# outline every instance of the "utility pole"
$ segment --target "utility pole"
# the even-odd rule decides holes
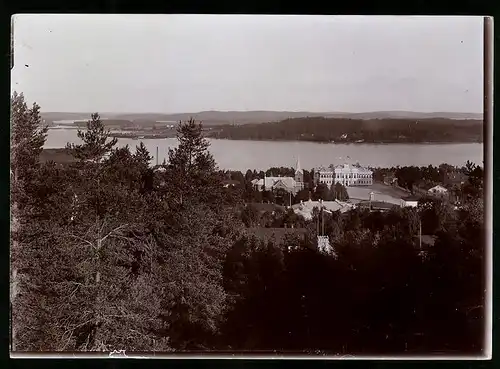
[[[419,215],[419,217],[419,250],[422,251],[422,236],[421,219]]]
[[[157,145],[156,150],[156,166],[158,166],[159,160],[159,149]]]
[[[318,211],[317,226],[317,233],[318,237],[320,233],[319,226],[319,217],[320,213]]]
[[[322,234],[320,235],[324,236],[324,216],[323,207],[321,208],[321,212],[322,228]]]

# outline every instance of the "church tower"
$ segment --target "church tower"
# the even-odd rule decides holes
[[[299,190],[304,188],[303,179],[303,171],[300,165],[300,160],[298,157],[297,160],[295,174],[295,178],[296,184]]]

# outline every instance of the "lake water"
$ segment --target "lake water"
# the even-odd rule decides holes
[[[219,167],[224,169],[245,171],[249,169],[263,170],[275,166],[294,167],[298,156],[303,169],[310,169],[316,167],[347,162],[352,163],[359,162],[362,166],[385,167],[411,165],[421,166],[445,164],[462,166],[468,160],[483,166],[483,144],[477,143],[455,144],[324,144],[308,142],[251,141],[231,140],[218,140],[212,139],[210,149]],[[77,131],[73,129],[57,129],[49,131],[44,148],[64,148],[67,142],[78,143]],[[178,144],[175,138],[167,139],[148,139],[143,141],[153,157],[153,164],[156,160],[156,151],[158,146],[158,162],[162,163],[163,159],[168,157],[168,148],[174,148]],[[118,139],[118,146],[128,145],[132,148],[139,144],[140,140],[126,139]]]
[[[72,124],[76,122],[74,121],[85,121],[89,120],[89,117],[87,116],[85,117],[80,118],[82,119],[71,119],[59,120],[53,121],[53,123],[58,124]],[[102,118],[101,116],[101,120],[106,120],[109,118]]]

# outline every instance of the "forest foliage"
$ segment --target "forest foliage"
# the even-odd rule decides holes
[[[408,143],[483,142],[483,122],[475,120],[457,120],[440,118],[416,119],[353,119],[337,118],[309,117],[307,118],[293,118],[271,123],[219,126],[209,133],[210,137],[225,139],[246,140],[297,140],[321,142],[353,143],[358,141],[368,143]]]

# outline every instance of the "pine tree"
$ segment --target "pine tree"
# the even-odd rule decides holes
[[[208,150],[210,145],[207,139],[202,136],[202,123],[196,123],[192,117],[189,121],[184,123],[180,122],[177,129],[177,139],[180,145],[174,149],[169,149],[169,161],[172,166],[176,168],[179,172],[183,172],[187,176],[193,175],[203,171],[208,173],[216,171],[216,166],[213,157]]]
[[[106,351],[122,348],[145,351],[151,348],[162,351],[169,349],[169,345],[163,337],[158,334],[162,323],[158,318],[161,301],[161,283],[156,278],[158,271],[156,244],[146,228],[155,202],[140,195],[136,186],[127,186],[128,182],[140,179],[137,175],[139,166],[127,147],[118,149],[98,148],[96,143],[104,141],[91,139],[81,145],[70,146],[81,160],[92,160],[72,168],[61,168],[68,176],[57,176],[56,170],[46,170],[38,176],[47,175],[46,186],[36,185],[43,190],[45,204],[56,204],[46,216],[23,226],[23,242],[30,245],[18,258],[22,263],[22,268],[29,271],[29,285],[23,284],[23,293],[15,304],[15,318],[21,329],[18,334],[18,349],[34,351],[44,350],[57,351],[93,350]],[[107,152],[111,154],[107,160],[100,160],[105,156],[89,155],[96,152]],[[70,213],[75,214],[75,221],[69,221]]]
[[[160,275],[165,291],[162,295],[166,330],[162,333],[168,337],[173,347],[181,349],[206,348],[212,345],[211,339],[217,332],[226,304],[226,294],[222,285],[222,263],[226,252],[232,243],[232,239],[240,224],[234,210],[234,204],[227,204],[226,190],[222,186],[222,175],[217,169],[214,159],[208,150],[209,144],[202,134],[202,126],[191,119],[185,123],[180,123],[177,131],[178,147],[169,151],[169,158],[165,173],[168,191],[162,203],[167,203],[163,212],[157,215],[163,219],[155,229],[159,250],[164,267]]]
[[[342,201],[349,199],[348,193],[346,188],[340,183],[338,182],[334,184],[336,185],[332,185],[331,190],[333,192],[334,198],[335,199]]]
[[[210,145],[207,139],[203,137],[202,128],[201,123],[197,123],[191,118],[187,123],[180,122],[177,129],[177,139],[179,143],[178,147],[174,149],[169,149],[169,164],[170,174],[169,183],[172,193],[177,197],[180,204],[183,204],[188,198],[202,200],[205,202],[212,200],[220,192],[221,182],[221,178],[212,155],[208,150]]]
[[[18,95],[15,91],[11,98],[11,160],[12,182],[12,200],[17,199],[21,200],[23,190],[33,173],[39,166],[39,156],[43,149],[43,146],[47,135],[48,127],[43,125],[40,113],[40,108],[35,102],[30,110],[29,109],[22,93]]]
[[[136,146],[136,151],[134,155],[135,160],[143,167],[147,169],[150,164],[150,163],[153,158],[150,154],[143,142],[141,141],[139,146]]]
[[[26,321],[22,318],[23,313],[16,308],[23,305],[17,300],[18,291],[23,288],[21,274],[17,272],[23,268],[23,260],[26,255],[25,243],[21,241],[18,232],[21,225],[27,223],[27,213],[24,209],[30,200],[26,190],[30,188],[30,184],[35,181],[36,172],[39,167],[39,156],[44,146],[48,128],[42,125],[39,107],[35,102],[30,110],[22,94],[14,92],[11,98],[11,195],[12,215],[11,228],[12,232],[11,259],[12,276],[11,283],[11,304],[13,317],[11,329],[12,340],[11,345],[12,350],[16,350],[17,332],[27,328]]]
[[[82,161],[88,161],[96,163],[100,162],[104,157],[112,151],[117,142],[116,138],[110,138],[110,131],[105,129],[105,128],[98,113],[91,114],[91,119],[87,123],[87,131],[78,130],[77,136],[83,141],[83,144],[68,144],[67,148],[72,154],[76,158]]]

